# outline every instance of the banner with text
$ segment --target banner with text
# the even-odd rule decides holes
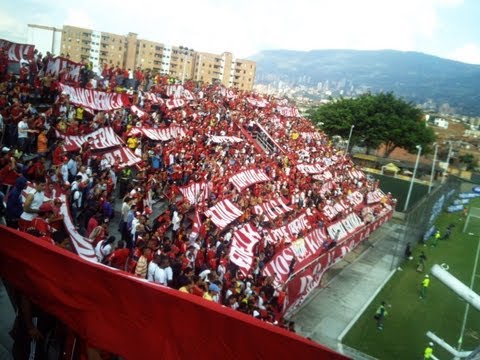
[[[66,58],[60,57],[56,57],[48,60],[45,73],[54,77],[58,77],[61,73],[65,75],[61,79],[61,81],[68,81],[79,82],[80,72],[81,68],[85,66],[81,63],[77,63]]]
[[[229,224],[244,213],[238,208],[229,200],[225,199],[218,203],[214,206],[205,211],[205,216],[209,217],[212,221],[218,228],[222,230]]]
[[[34,59],[34,53],[35,47],[34,45],[14,43],[0,38],[0,48],[6,52],[8,56],[8,60],[12,62],[18,62],[25,57],[29,60]]]
[[[258,215],[265,215],[269,220],[273,220],[287,212],[294,210],[288,206],[283,198],[279,197],[280,198],[273,199],[264,203],[259,205],[255,205],[253,208],[253,212]]]
[[[257,231],[255,227],[250,224],[246,224],[240,229],[235,231],[233,236],[229,254],[229,259],[240,268],[240,270],[244,275],[248,274],[251,268],[254,256],[254,248],[257,243],[261,240],[261,235]]]
[[[130,106],[129,96],[125,94],[110,93],[65,85],[60,83],[59,86],[61,92],[67,95],[69,95],[71,103],[93,110],[105,111],[117,109],[124,107]]]
[[[136,135],[140,134],[152,140],[157,141],[168,141],[172,139],[179,138],[185,136],[185,131],[183,128],[176,126],[171,126],[167,128],[152,128],[138,127],[134,127],[129,131],[129,135]]]
[[[63,147],[67,152],[74,151],[79,151],[82,145],[90,139],[91,143],[90,148],[92,150],[107,149],[105,148],[115,147],[123,144],[122,140],[116,135],[112,128],[106,127],[107,128],[102,128],[95,131],[86,135],[82,135],[78,136],[74,135],[66,135],[59,133],[61,132],[56,131],[57,137],[62,138],[64,141]]]
[[[237,189],[238,191],[242,191],[246,188],[256,183],[262,182],[270,180],[268,176],[261,170],[255,169],[250,169],[236,174],[229,178],[229,182],[233,184]]]

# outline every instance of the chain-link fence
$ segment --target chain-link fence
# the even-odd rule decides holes
[[[392,269],[399,265],[404,258],[405,250],[408,243],[413,247],[418,243],[427,240],[433,233],[436,219],[441,212],[449,205],[453,196],[459,191],[462,184],[461,180],[455,177],[449,177],[445,183],[437,187],[428,195],[418,201],[406,214],[404,232],[402,240],[397,243],[392,260]]]

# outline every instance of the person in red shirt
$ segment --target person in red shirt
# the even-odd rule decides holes
[[[118,245],[116,250],[114,250],[107,260],[107,265],[108,265],[117,269],[124,270],[126,269],[126,265],[128,258],[130,254],[130,250],[129,249],[125,247],[125,242],[123,241],[119,241]]]
[[[35,236],[40,237],[45,237],[51,239],[52,235],[55,230],[49,225],[49,220],[52,216],[54,212],[53,205],[50,203],[44,203],[39,207],[37,216],[33,218],[30,225],[26,230],[29,233]]]

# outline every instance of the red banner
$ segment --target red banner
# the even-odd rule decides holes
[[[257,231],[255,227],[249,224],[245,224],[241,229],[235,231],[233,237],[229,255],[229,259],[235,264],[239,267],[243,274],[247,275],[251,268],[254,256],[254,248],[257,243],[261,240],[261,235]]]
[[[125,146],[116,146],[118,147],[105,149],[95,151],[95,155],[105,157],[107,160],[109,165],[113,167],[116,164],[118,164],[118,168],[121,169],[129,166],[133,166],[141,162],[143,160],[134,154],[130,149]]]
[[[229,178],[229,182],[233,184],[240,192],[246,188],[256,183],[260,182],[269,181],[269,177],[261,170],[255,169],[250,169],[236,174]]]
[[[75,151],[79,151],[84,143],[89,139],[91,139],[91,143],[90,150],[96,150],[119,146],[123,144],[122,140],[117,136],[111,127],[105,127],[107,128],[102,128],[95,131],[86,135],[76,136],[72,136],[64,135],[57,131],[57,137],[64,139],[64,144],[63,146],[66,152]]]
[[[331,228],[332,232],[341,226],[345,232],[340,235],[337,245],[328,251],[326,246],[331,241],[323,229],[317,229],[310,233],[303,239],[297,241],[274,256],[272,260],[267,264],[263,272],[264,275],[272,276],[276,286],[282,286],[286,284],[288,288],[286,305],[284,310],[287,316],[294,310],[299,307],[308,296],[312,290],[318,286],[325,271],[332,265],[341,259],[364,239],[368,238],[371,233],[391,218],[393,211],[386,211],[380,217],[371,223],[365,226],[350,228],[350,225],[339,222],[336,226]],[[347,232],[346,228],[352,231]],[[292,261],[295,259],[292,266]]]
[[[66,58],[60,57],[56,57],[49,60],[47,64],[47,68],[45,73],[51,75],[55,77],[59,76],[60,72],[65,69],[67,69],[65,76],[61,81],[70,81],[77,82],[79,81],[80,71],[84,65],[80,63],[77,63]]]
[[[238,208],[229,200],[225,199],[214,206],[205,211],[205,216],[209,217],[212,221],[218,228],[223,229],[229,224],[244,213]]]
[[[252,317],[195,296],[154,284],[100,264],[90,263],[63,249],[20,232],[0,226],[0,276],[40,307],[58,318],[93,347],[99,348],[127,359],[147,359],[161,350],[161,359],[243,358],[282,359],[289,353],[306,360],[339,359],[348,358],[316,343],[285,330],[257,320]],[[159,336],[159,324],[169,324],[169,329]],[[121,301],[117,300],[121,293]]]
[[[172,139],[179,138],[185,136],[185,131],[183,128],[176,126],[171,126],[163,129],[156,128],[134,127],[130,130],[129,135],[135,135],[140,134],[147,137],[152,140],[157,141],[168,141]]]
[[[78,87],[74,87],[59,83],[59,87],[62,93],[70,96],[70,102],[76,105],[80,105],[86,108],[94,110],[105,111],[117,109],[129,106],[131,105],[127,94],[109,93],[101,91],[87,89]]]
[[[7,52],[8,56],[8,60],[12,62],[19,62],[25,55],[29,60],[33,59],[34,55],[35,46],[33,45],[14,43],[0,38],[0,48]]]

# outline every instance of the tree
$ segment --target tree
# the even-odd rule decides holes
[[[475,167],[477,162],[476,161],[474,155],[470,153],[466,153],[466,154],[459,156],[459,161],[466,166],[466,170],[471,170]]]
[[[368,153],[384,144],[385,148],[384,156],[388,157],[396,148],[402,148],[412,153],[416,153],[416,145],[421,145],[427,154],[431,149],[431,144],[436,140],[433,130],[426,125],[423,113],[412,104],[394,96],[393,93],[382,93],[376,94],[366,93],[354,99],[348,99],[342,98],[334,102],[309,110],[309,116],[313,123],[322,123],[322,129],[328,136],[339,135],[345,138],[349,136],[351,126],[355,125],[350,142],[350,146],[359,145],[366,147]]]

